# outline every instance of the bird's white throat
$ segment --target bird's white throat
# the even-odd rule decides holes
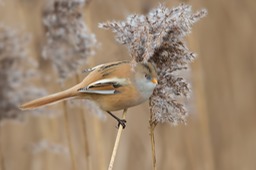
[[[142,97],[142,99],[143,97],[145,101],[146,100],[152,95],[153,91],[156,86],[157,85],[153,83],[153,82],[145,80],[145,81],[143,80],[141,80],[137,82],[137,87]]]

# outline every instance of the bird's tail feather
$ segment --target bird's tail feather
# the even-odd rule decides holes
[[[47,105],[57,102],[73,97],[75,97],[74,89],[72,88],[71,88],[64,91],[52,94],[35,100],[22,104],[20,107],[21,110],[26,110],[33,109]]]

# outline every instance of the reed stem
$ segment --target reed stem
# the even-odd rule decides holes
[[[112,170],[113,169],[113,165],[115,160],[116,155],[119,144],[119,143],[123,129],[123,127],[121,124],[118,129],[118,133],[117,134],[115,143],[112,154],[110,162],[108,169],[108,170]],[[125,119],[126,113],[127,113],[127,109],[124,109],[122,116],[122,119]]]
[[[150,136],[151,142],[152,158],[152,166],[153,170],[156,170],[157,169],[156,162],[156,155],[155,146],[155,142],[154,131],[157,124],[156,122],[152,120],[152,114],[151,112],[150,122],[149,120],[150,126]]]
[[[72,164],[72,168],[73,170],[77,170],[76,164],[75,161],[74,153],[72,145],[72,139],[71,135],[70,128],[68,120],[69,120],[67,108],[67,101],[64,101],[64,109],[65,121],[64,125],[65,123],[65,127],[67,135],[69,148],[71,158]]]
[[[1,170],[5,170],[4,159],[4,157],[3,152],[1,139],[4,139],[0,137],[0,166]],[[1,126],[0,128],[0,136],[1,134]]]
[[[87,132],[86,125],[86,120],[83,110],[83,108],[80,108],[80,114],[82,122],[83,133],[84,147],[85,155],[87,166],[87,170],[91,170],[91,163],[90,158],[89,145]],[[79,80],[79,77],[77,73],[76,75],[76,79],[77,85],[80,81]]]

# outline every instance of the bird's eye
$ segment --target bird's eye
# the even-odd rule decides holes
[[[152,78],[150,75],[146,74],[145,73],[145,77],[147,80],[151,80]]]

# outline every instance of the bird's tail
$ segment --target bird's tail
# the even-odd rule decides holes
[[[70,98],[75,97],[76,95],[77,90],[74,90],[74,88],[70,88],[70,89],[49,95],[32,101],[22,104],[20,107],[21,110],[25,110],[34,109],[40,107],[57,102]]]

